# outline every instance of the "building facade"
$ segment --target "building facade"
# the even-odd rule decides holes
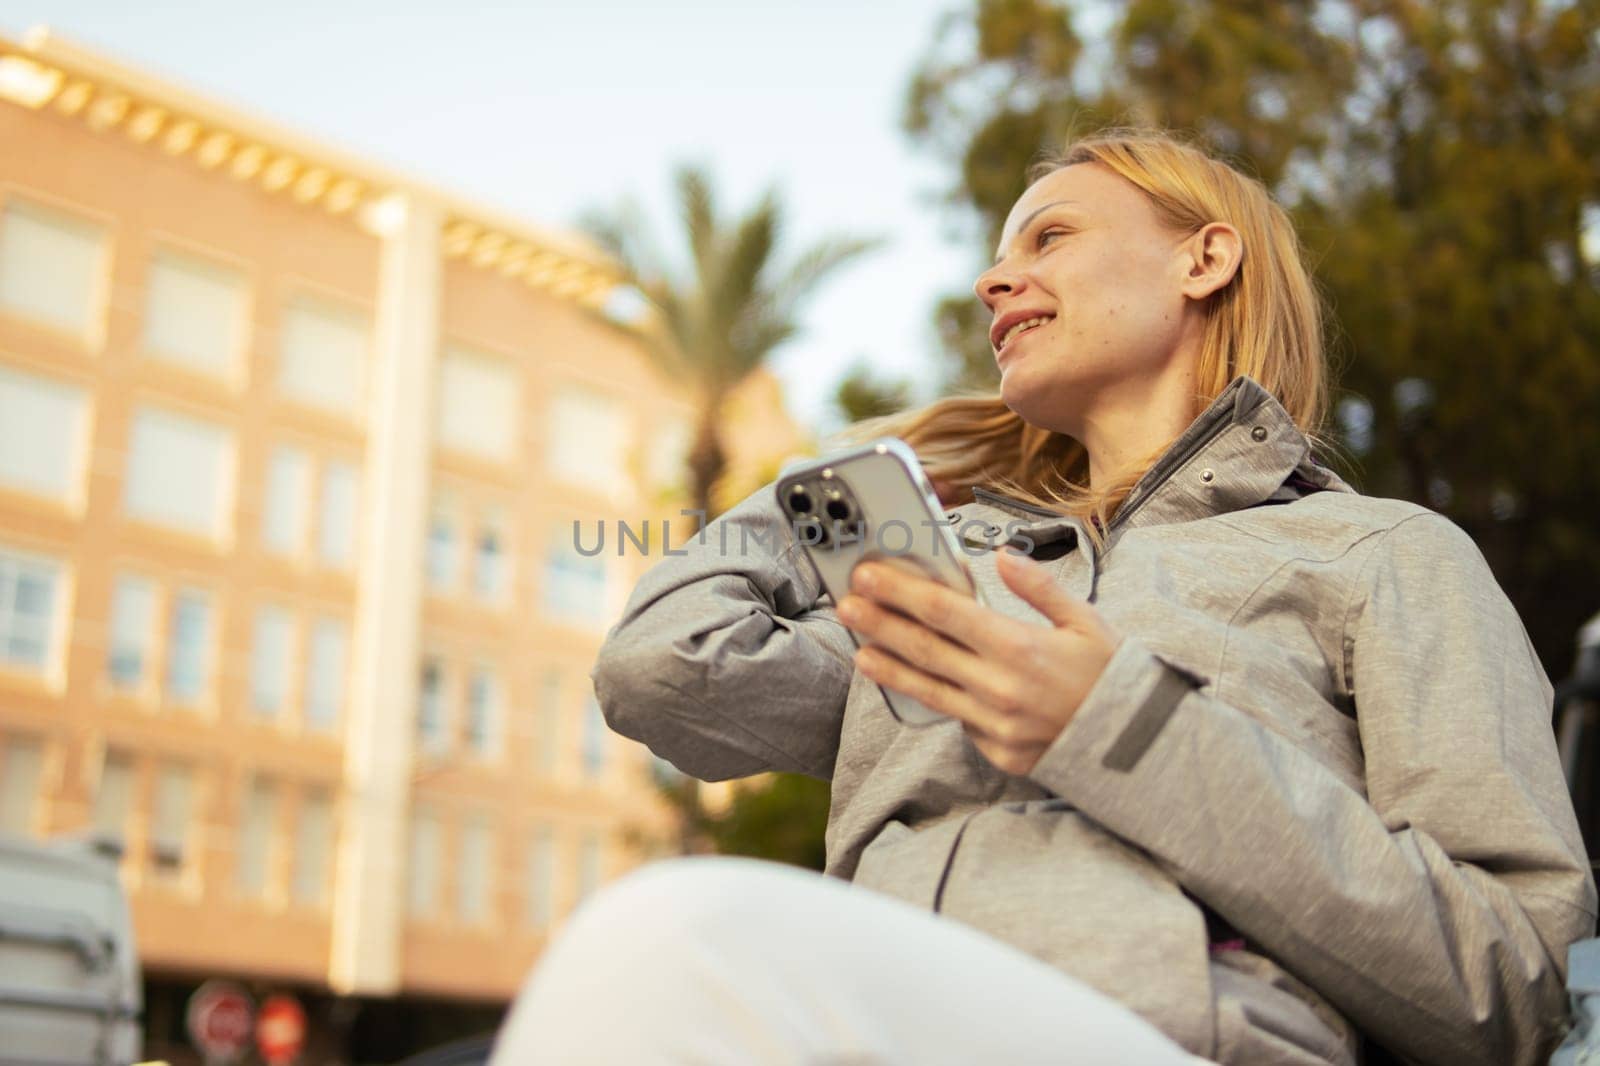
[[[586,894],[676,839],[648,751],[604,728],[586,674],[600,638],[647,558],[575,551],[574,528],[674,515],[692,408],[687,392],[660,378],[628,325],[618,269],[583,239],[494,214],[41,34],[0,44],[0,831],[119,837],[150,994],[151,1051],[180,1055],[181,998],[196,981],[216,975],[301,994],[329,1058],[348,1054],[361,1003],[503,1005],[560,922]],[[779,460],[804,449],[771,378],[756,378],[737,399],[736,447],[746,480],[771,476]]]

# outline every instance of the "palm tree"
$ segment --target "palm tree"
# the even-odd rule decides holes
[[[696,427],[687,459],[690,493],[694,506],[709,519],[714,513],[713,488],[727,465],[719,431],[723,406],[730,392],[799,331],[799,305],[833,269],[880,244],[877,239],[834,237],[821,240],[782,269],[774,262],[783,228],[782,210],[775,193],[769,189],[747,216],[726,221],[718,218],[711,179],[700,167],[682,166],[675,175],[678,202],[690,257],[688,270],[675,269],[661,253],[635,203],[627,202],[614,214],[590,214],[580,223],[619,260],[635,285],[651,302],[661,328],[648,331],[645,341],[658,364],[669,375],[690,384],[697,394]]]

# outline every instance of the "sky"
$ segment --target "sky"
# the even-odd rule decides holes
[[[829,234],[880,235],[886,247],[837,271],[804,308],[802,336],[780,350],[773,365],[785,383],[791,413],[817,432],[838,425],[829,403],[834,384],[858,360],[885,377],[909,376],[929,398],[937,371],[931,311],[940,294],[969,287],[984,259],[982,249],[952,237],[959,216],[939,197],[949,178],[939,161],[912,147],[898,125],[906,87],[950,0],[622,0],[419,3],[409,0],[283,0],[273,3],[94,0],[7,0],[0,31],[14,39],[34,25],[257,115],[537,224],[570,228],[586,210],[611,208],[630,195],[644,206],[664,243],[678,232],[670,175],[680,161],[705,162],[716,177],[723,214],[748,209],[768,186],[777,187],[787,210],[790,255]]]

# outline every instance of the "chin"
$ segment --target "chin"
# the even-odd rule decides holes
[[[1063,427],[1067,421],[1062,400],[1074,390],[1073,384],[1059,379],[1042,381],[1036,380],[1021,366],[1014,364],[1002,371],[999,393],[1002,400],[1010,410],[1031,426],[1059,433],[1067,432]]]

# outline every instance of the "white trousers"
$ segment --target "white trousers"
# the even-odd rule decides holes
[[[597,893],[575,913],[524,986],[499,1036],[490,1066],[705,1064],[709,1066],[939,1066],[943,1064],[1052,1064],[1078,1066],[1182,1066],[1201,1062],[1128,1009],[1046,964],[955,920],[938,917],[896,899],[798,868],[751,859],[699,857],[650,863]]]

